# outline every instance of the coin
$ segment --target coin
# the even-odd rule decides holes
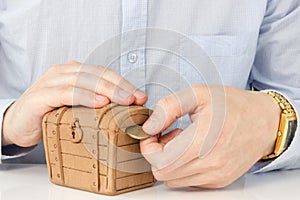
[[[134,126],[127,127],[125,130],[126,134],[130,136],[131,138],[139,140],[147,139],[147,138],[151,137],[151,136],[144,132],[142,128],[142,126],[138,125],[132,125]]]

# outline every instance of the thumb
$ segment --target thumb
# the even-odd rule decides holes
[[[207,87],[198,85],[199,86],[193,86],[180,91],[159,100],[152,114],[146,122],[144,123],[143,128],[144,131],[151,135],[154,135],[162,132],[168,128],[177,119],[186,114],[192,114],[197,112],[202,106],[206,102],[210,99],[209,93]]]

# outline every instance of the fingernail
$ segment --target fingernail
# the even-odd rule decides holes
[[[143,125],[143,130],[147,133],[151,135],[153,135],[157,133],[155,132],[157,128],[156,125],[157,125],[156,120],[157,122],[156,118],[152,117],[150,117]]]
[[[103,102],[107,100],[107,97],[105,97],[101,95],[96,95],[96,98],[95,96],[96,101]]]
[[[139,90],[137,90],[136,92],[135,90],[134,96],[138,98],[142,98],[141,99],[146,97],[146,94],[143,92]]]
[[[120,97],[122,98],[125,103],[126,101],[126,105],[128,104],[132,104],[135,98],[132,94],[127,91],[123,90],[119,90],[119,92],[118,92]]]

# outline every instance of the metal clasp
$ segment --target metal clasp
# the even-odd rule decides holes
[[[71,140],[73,143],[77,143],[81,142],[83,136],[83,132],[79,123],[79,119],[77,118],[76,118],[72,126],[71,136]]]

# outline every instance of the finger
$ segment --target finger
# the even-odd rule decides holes
[[[144,104],[147,100],[147,95],[143,92],[130,83],[129,81],[125,79],[117,73],[105,67],[100,66],[92,66],[84,65],[81,67],[86,68],[90,68],[90,67],[94,68],[96,67],[96,69],[94,71],[98,70],[99,72],[96,74],[101,78],[103,78],[110,82],[111,82],[120,88],[131,93],[135,98],[134,103],[138,105],[140,105]]]
[[[152,137],[146,140],[140,142],[141,151],[144,156],[153,167],[153,171],[157,170],[161,170],[165,173],[172,171],[178,168],[188,162],[199,156],[199,154],[204,137],[201,137],[201,132],[197,138],[197,133],[202,130],[198,127],[198,123],[195,122],[189,126],[179,134],[177,134],[175,138],[174,136],[176,132],[171,136],[161,143],[160,143],[156,137]],[[168,139],[172,138],[172,140]],[[163,142],[167,142],[166,144]]]
[[[202,188],[223,188],[229,185],[239,178],[237,176],[228,178],[228,174],[223,174],[218,171],[211,171],[207,173],[200,173],[185,177],[171,180],[167,181],[163,181],[165,185],[171,188],[191,187]]]
[[[113,83],[119,87],[127,91],[134,95],[135,99],[134,103],[138,105],[140,105],[144,104],[147,100],[147,95],[132,84],[117,73],[113,71],[106,68],[104,68],[103,75],[102,77],[107,80]]]
[[[143,128],[144,131],[151,135],[157,134],[165,130],[174,122],[179,118],[184,115],[190,113],[195,113],[199,107],[201,109],[202,104],[209,99],[209,95],[207,87],[202,86],[202,87],[193,88],[193,87],[182,90],[176,93],[166,97],[160,100],[157,104],[152,114],[148,120],[144,123]],[[201,99],[202,103],[198,100]]]
[[[209,188],[208,185],[212,185],[212,183],[216,182],[215,178],[213,176],[206,174],[194,174],[194,175],[182,178],[166,181],[164,181],[164,184],[169,187],[172,188],[190,187],[190,186],[194,187],[198,187]]]
[[[73,74],[82,73],[86,73],[91,74],[96,76],[100,79],[105,79],[110,82],[127,91],[134,95],[135,99],[134,103],[138,105],[141,105],[145,103],[147,99],[147,95],[143,92],[141,91],[117,73],[105,67],[94,65],[83,65],[77,62],[72,61],[67,64],[58,65],[53,67],[49,70],[51,74],[64,73],[69,73]],[[74,63],[73,65],[71,64]]]
[[[183,130],[179,128],[175,129],[171,131],[160,137],[159,138],[159,143],[163,145],[163,146],[165,145],[181,133]]]
[[[40,84],[38,89],[42,89],[43,87],[62,88],[68,87],[81,88],[95,93],[103,96],[107,96],[111,101],[123,105],[127,105],[131,104],[135,101],[135,97],[131,93],[104,79],[99,79],[99,77],[88,73],[81,72],[77,73],[58,74],[48,79],[43,81],[42,86]]]
[[[161,152],[165,144],[166,144],[173,139],[183,131],[180,129],[175,129],[160,137],[159,139],[155,136],[151,137],[147,139],[143,140],[140,141],[140,145],[141,153],[148,154],[156,153]]]
[[[80,105],[92,108],[100,108],[105,106],[110,103],[110,99],[108,97],[98,94],[96,94],[87,90],[86,90],[79,88],[73,88],[75,89],[70,88],[69,90],[66,90],[62,92],[61,98],[61,102],[66,105]],[[69,100],[72,98],[72,101]],[[73,89],[73,94],[72,92]]]
[[[163,170],[157,170],[153,172],[153,174],[157,180],[162,181],[169,181],[182,178],[187,177],[201,173],[202,174],[204,174],[217,169],[216,163],[210,161],[210,160],[196,158],[175,169],[171,171],[162,169]]]
[[[68,106],[75,105],[81,105],[86,107],[95,108],[99,108],[104,106],[108,104],[109,103],[109,99],[107,97],[99,95],[94,95],[96,94],[90,91],[79,88],[77,88],[70,87],[62,90],[58,90],[57,88],[45,88],[44,90],[30,93],[31,97],[31,102],[36,105],[34,107],[41,106],[37,109],[42,113],[44,113],[49,111],[49,107],[54,108],[63,106],[68,105]]]

